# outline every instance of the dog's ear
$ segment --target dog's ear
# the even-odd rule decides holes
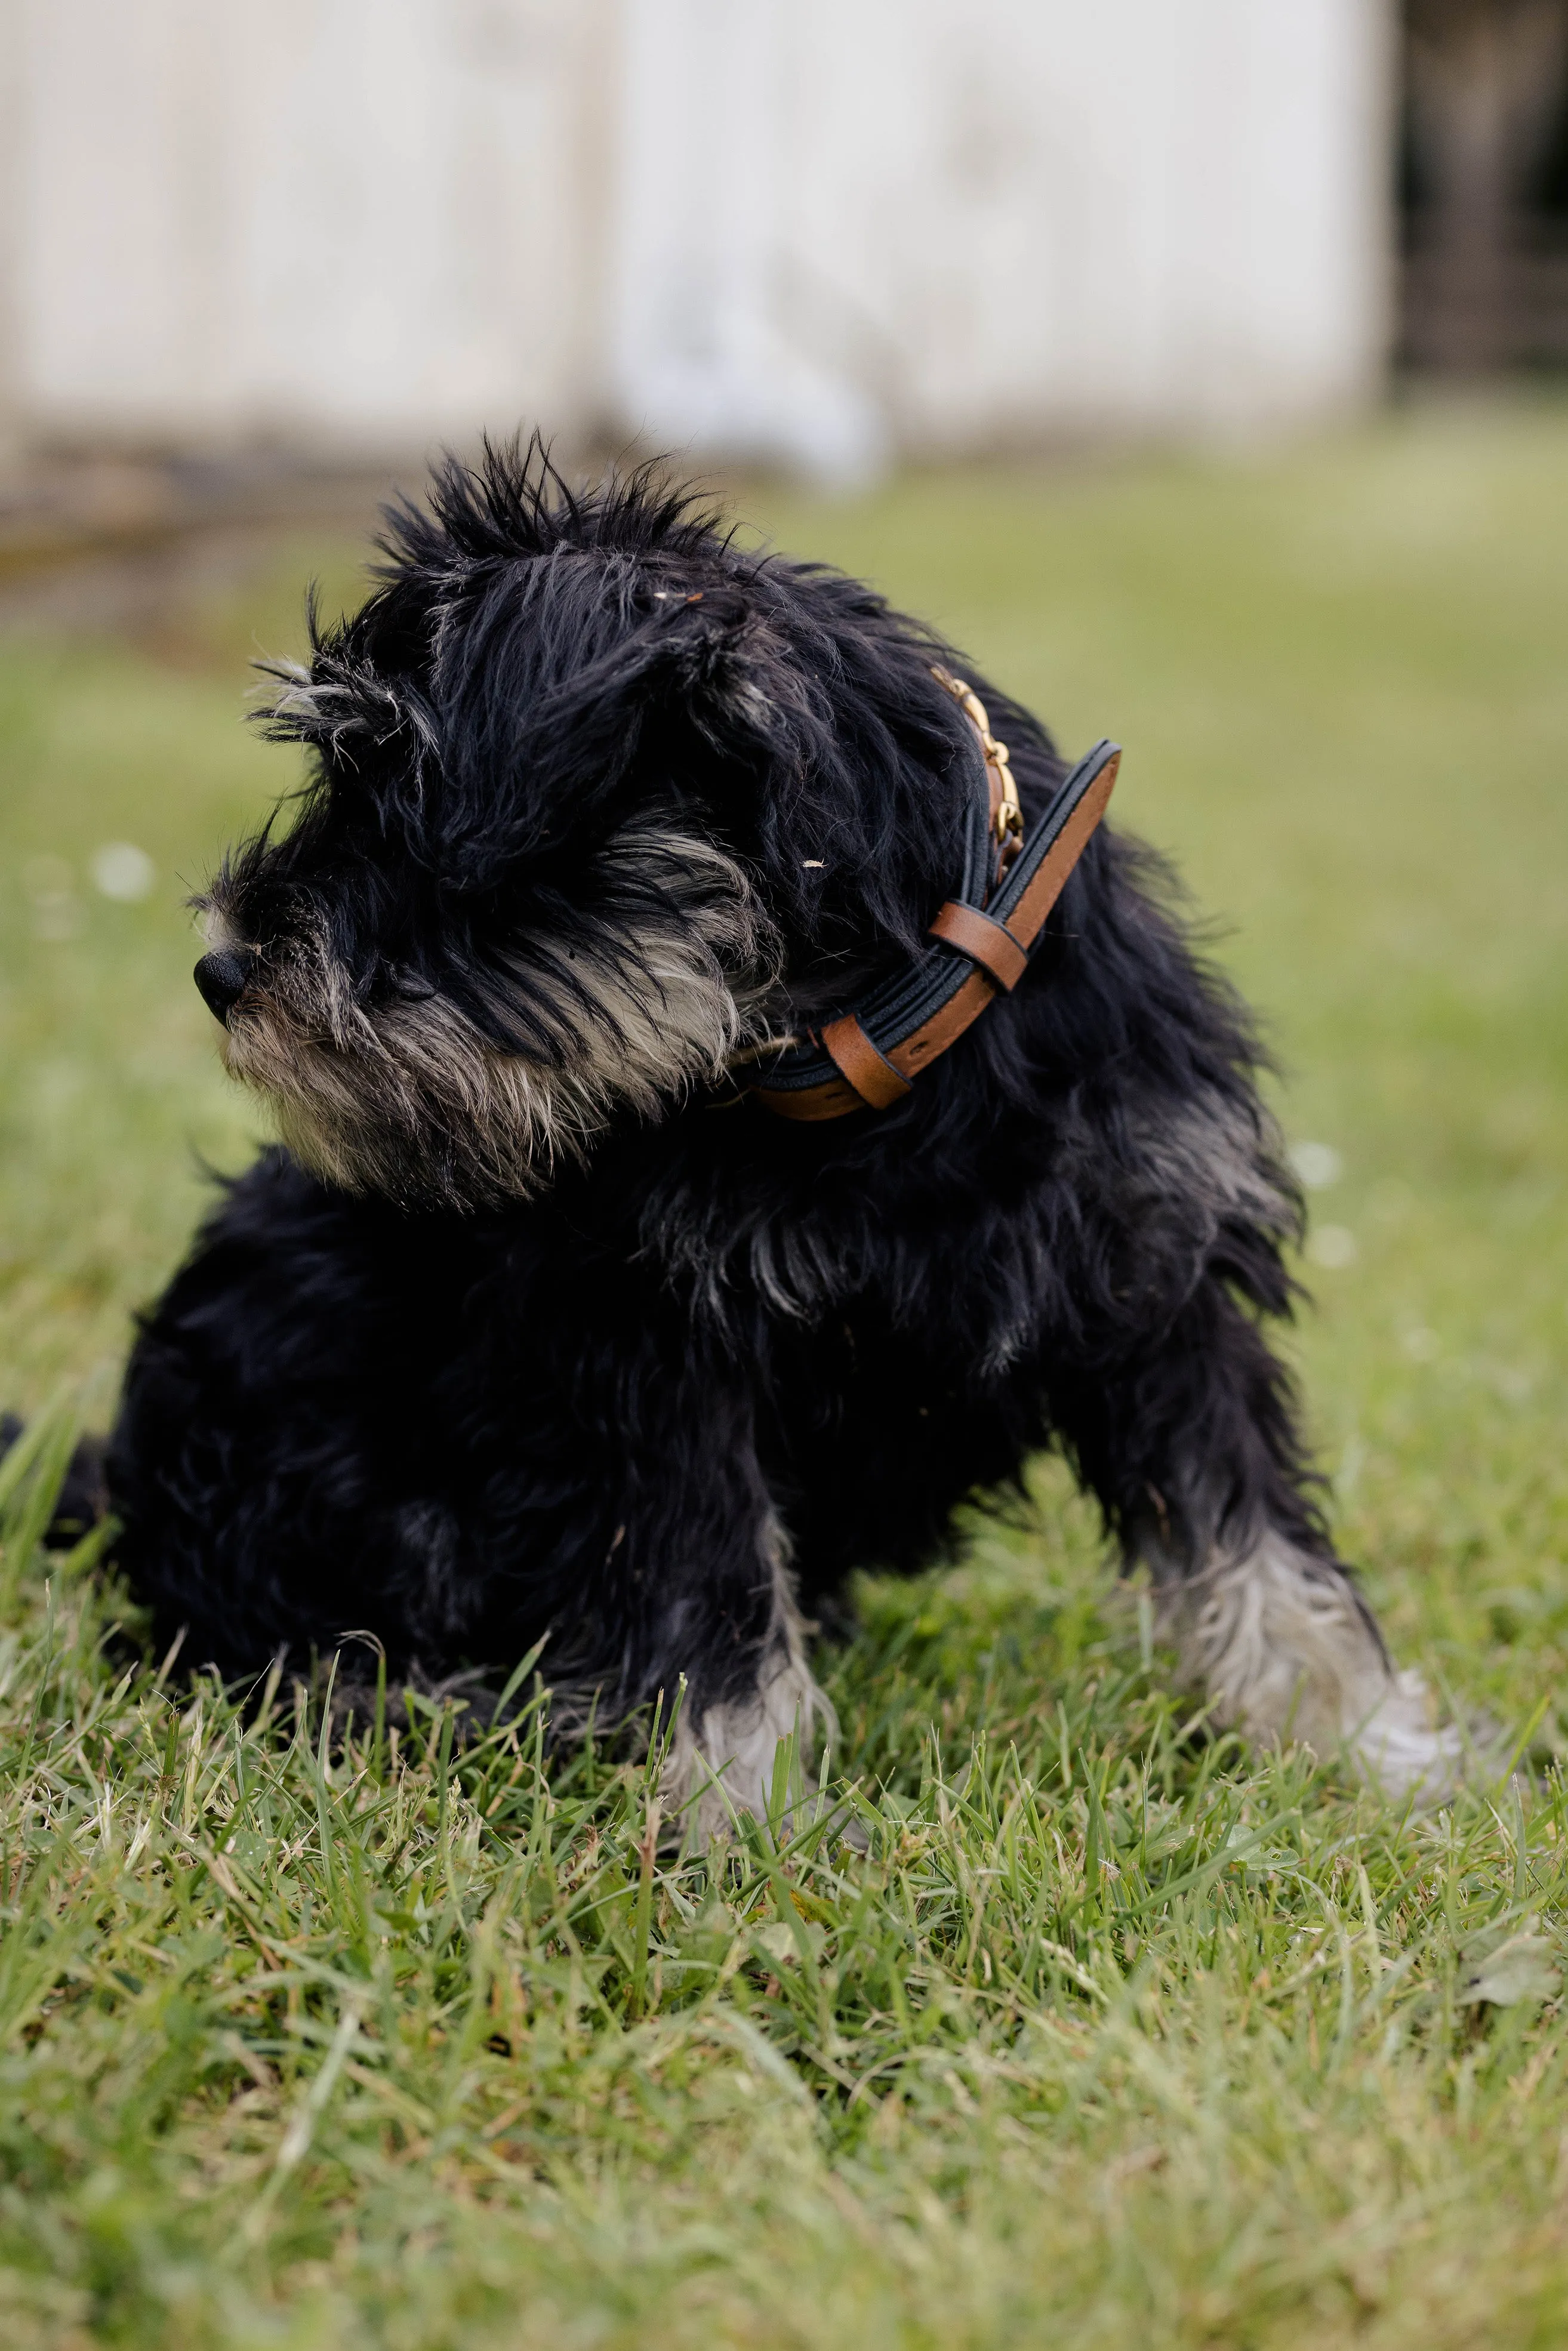
[[[315,753],[328,781],[358,777],[403,782],[418,803],[426,765],[439,750],[436,717],[413,646],[399,641],[406,632],[389,626],[388,596],[374,595],[354,618],[326,626],[320,621],[318,589],[313,582],[307,591],[306,617],[310,646],[309,663],[260,660],[255,667],[275,685],[256,720],[267,740],[299,743]]]
[[[445,616],[433,692],[441,747],[440,868],[457,886],[481,882],[500,865],[601,825],[639,762],[650,785],[683,793],[703,774],[737,792],[787,746],[797,761],[805,754],[804,736],[826,724],[744,578],[690,591],[661,590],[598,553],[564,549],[541,562],[508,568],[513,576],[477,597],[461,617]]]
[[[800,761],[809,757],[815,737],[827,742],[832,716],[825,695],[811,690],[808,665],[802,664],[761,584],[741,579],[686,598],[672,630],[683,639],[673,679],[674,689],[694,730],[722,757],[748,756],[761,750]]]
[[[890,622],[883,600],[862,584],[824,567],[775,561],[703,606],[707,625],[695,635],[680,679],[690,737],[710,753],[709,799],[731,839],[764,875],[770,910],[789,933],[831,955],[863,949],[869,937],[914,950],[956,867],[967,793],[966,747],[956,740],[951,702],[933,680],[930,651],[918,635]]]

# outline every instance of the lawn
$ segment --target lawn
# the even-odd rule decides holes
[[[1555,1710],[1568,1642],[1568,408],[1416,413],[1287,455],[925,475],[848,505],[756,492],[747,511],[785,545],[860,569],[947,629],[1080,747],[1103,732],[1127,746],[1119,817],[1174,853],[1280,1056],[1280,1113],[1314,1187],[1298,1355],[1341,1534],[1404,1660],[1514,1734],[1526,1768],[1432,1817],[1407,1818],[1300,1754],[1257,1757],[1191,1735],[1134,1602],[1113,1589],[1092,1517],[1049,1463],[1028,1526],[975,1517],[962,1564],[913,1584],[862,1579],[856,1636],[821,1658],[870,1849],[760,1827],[720,1863],[669,1861],[652,1835],[648,1774],[599,1750],[550,1763],[538,1711],[463,1750],[447,1715],[333,1752],[287,1687],[256,1719],[137,1649],[135,1609],[89,1553],[47,1561],[33,1547],[49,1464],[0,1469],[0,2329],[12,2346],[1557,2346],[1568,2304],[1568,2057],[1557,1975],[1568,1933],[1568,1713]],[[106,1418],[131,1313],[175,1263],[215,1167],[243,1165],[255,1133],[216,1069],[182,896],[293,772],[241,726],[249,652],[295,648],[304,575],[350,592],[350,552],[295,544],[138,640],[0,643],[0,1402]]]

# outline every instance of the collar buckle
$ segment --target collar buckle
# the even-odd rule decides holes
[[[978,737],[987,769],[992,806],[992,825],[1005,862],[1016,854],[1024,836],[1024,822],[1017,785],[1010,768],[1009,747],[993,735],[985,705],[968,684],[939,666],[933,665],[932,676],[957,701]]]

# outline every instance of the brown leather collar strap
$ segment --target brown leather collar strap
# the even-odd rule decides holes
[[[929,958],[917,967],[914,995],[900,996],[898,1002],[938,999],[924,1019],[912,1010],[908,1030],[900,1036],[884,994],[827,1024],[815,1040],[838,1074],[812,1082],[810,1062],[791,1085],[760,1082],[750,1089],[758,1101],[781,1118],[815,1123],[863,1108],[885,1109],[906,1095],[918,1074],[960,1037],[999,992],[1010,991],[1020,978],[1060,893],[1103,816],[1114,785],[1120,756],[1114,745],[1101,744],[1080,763],[1017,854],[1017,872],[994,890],[995,914],[960,898],[946,902],[929,927],[934,937],[969,960],[970,971],[958,984],[942,976],[954,968],[945,958],[935,977],[920,977]],[[992,828],[999,837],[998,766],[1005,768],[1006,754],[966,704],[966,712],[985,757]],[[884,1042],[878,1042],[867,1027],[874,1017]]]

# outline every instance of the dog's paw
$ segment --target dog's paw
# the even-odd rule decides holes
[[[1504,1743],[1494,1725],[1435,1725],[1431,1698],[1418,1671],[1407,1669],[1391,1675],[1385,1695],[1348,1738],[1345,1743],[1359,1774],[1391,1800],[1414,1802],[1421,1809],[1433,1808],[1451,1799],[1466,1782],[1483,1782],[1500,1773],[1508,1761]]]
[[[804,1758],[816,1749],[821,1730],[834,1729],[833,1709],[799,1654],[790,1649],[776,1661],[750,1698],[706,1708],[697,1723],[681,1720],[665,1765],[665,1800],[674,1814],[683,1819],[687,1840],[699,1851],[732,1834],[740,1813],[765,1820],[775,1802],[775,1778],[780,1744],[791,1741],[795,1783],[790,1813],[780,1824],[785,1834],[793,1834],[822,1802],[814,1777],[804,1767]]]

